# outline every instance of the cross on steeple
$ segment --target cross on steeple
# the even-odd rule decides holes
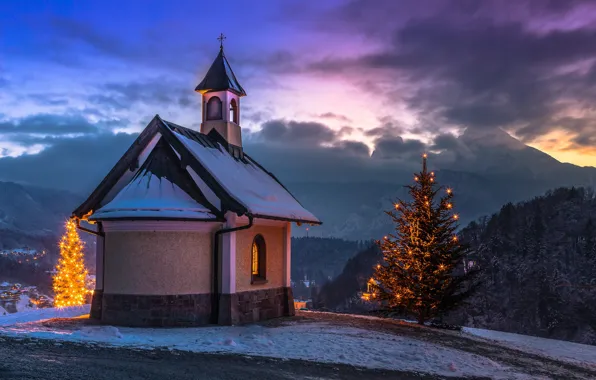
[[[223,49],[223,41],[227,38],[222,34],[224,33],[220,33],[220,36],[217,38],[220,42],[220,49]]]

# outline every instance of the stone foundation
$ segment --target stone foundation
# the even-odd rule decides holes
[[[278,317],[295,315],[292,290],[288,287],[279,287],[281,288],[262,289],[231,294],[222,294],[220,297],[218,324],[225,325],[251,323]]]
[[[179,295],[138,295],[104,294],[102,290],[95,290],[93,296],[91,307],[90,318],[96,319],[106,324],[125,326],[177,327],[206,325],[210,323],[212,298],[211,294]],[[233,325],[251,323],[284,316],[293,316],[295,313],[291,288],[286,287],[262,289],[231,294],[220,294],[218,325]]]
[[[99,320],[101,319],[102,311],[102,306],[103,290],[94,289],[93,296],[92,296],[90,312],[90,318],[94,319]]]
[[[112,294],[103,294],[103,300],[101,310],[101,323],[125,326],[146,326],[163,327],[168,326],[175,327],[207,325],[209,322],[211,311],[211,294],[173,295],[134,295]]]

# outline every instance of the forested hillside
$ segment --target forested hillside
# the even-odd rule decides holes
[[[339,311],[360,312],[369,309],[366,304],[359,299],[358,292],[366,289],[366,284],[373,274],[374,265],[378,263],[382,258],[378,246],[371,241],[368,246],[347,262],[342,272],[335,278],[331,281],[326,282],[320,289],[314,300],[314,307],[329,309]]]
[[[574,341],[596,344],[596,197],[594,191],[573,188],[556,190],[524,203],[505,205],[498,214],[471,224],[461,232],[463,240],[469,243],[475,252],[475,260],[482,269],[482,286],[470,301],[470,305],[456,313],[453,317],[466,325]]]
[[[302,237],[300,238],[292,238],[292,270],[291,277],[293,281],[297,281],[305,279],[313,280],[317,283],[321,284],[338,275],[342,270],[346,262],[368,243],[334,238]]]
[[[594,191],[580,188],[561,188],[526,202],[515,204],[505,204],[498,213],[470,224],[461,231],[462,240],[471,245],[473,256],[469,258],[482,269],[481,278],[482,285],[466,306],[452,313],[446,320],[459,324],[559,339],[563,339],[596,345],[596,196]],[[342,273],[333,281],[323,286],[317,298],[319,306],[336,310],[361,311],[365,307],[355,299],[357,292],[366,289],[366,280],[373,274],[372,266],[381,258],[377,248],[373,247],[361,252],[347,263]]]

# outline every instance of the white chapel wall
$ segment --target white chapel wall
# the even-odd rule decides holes
[[[111,294],[168,295],[180,294],[203,294],[211,292],[211,280],[212,234],[208,232],[184,231],[114,231],[106,232],[105,243],[105,257],[104,292]]]

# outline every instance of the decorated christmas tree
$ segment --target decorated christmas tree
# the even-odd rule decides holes
[[[54,306],[61,307],[81,305],[85,304],[85,299],[88,292],[86,285],[87,270],[85,269],[83,257],[83,251],[84,243],[81,241],[77,231],[75,221],[69,220],[66,224],[66,231],[59,244],[60,248],[60,255],[53,280],[53,288],[55,293]]]
[[[451,189],[438,186],[434,172],[427,170],[427,155],[423,154],[422,171],[414,176],[414,185],[407,186],[411,198],[410,202],[399,200],[394,203],[394,209],[386,212],[395,222],[395,233],[386,236],[378,243],[383,255],[383,262],[377,266],[372,280],[373,296],[388,311],[396,311],[414,316],[420,324],[442,314],[459,305],[475,289],[474,278],[477,270],[464,267],[464,260],[469,252],[468,248],[460,243],[456,234],[458,215],[453,212],[453,193]]]

